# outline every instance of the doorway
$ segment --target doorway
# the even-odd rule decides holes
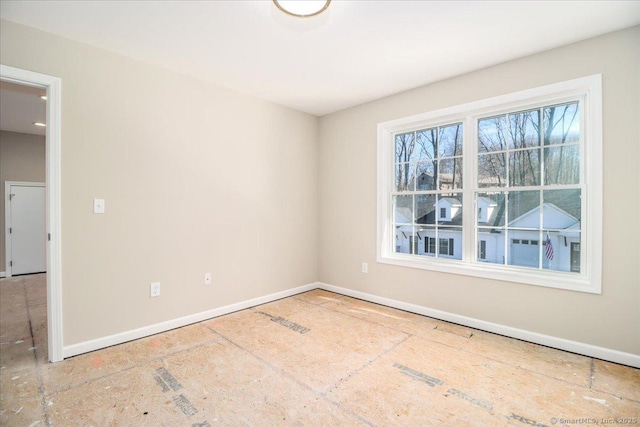
[[[11,276],[42,273],[46,272],[46,204],[45,183],[5,181],[5,217],[6,231],[5,235],[6,245],[6,277]]]
[[[61,124],[61,82],[59,78],[3,65],[0,65],[0,81],[19,85],[30,88],[38,88],[46,98],[46,111],[45,152],[46,169],[45,178],[45,242],[46,250],[45,255],[46,285],[48,358],[51,363],[63,360],[64,356],[62,325],[62,292],[61,269],[61,172],[60,168]]]

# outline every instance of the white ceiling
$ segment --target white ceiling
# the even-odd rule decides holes
[[[45,135],[46,128],[35,126],[34,122],[46,123],[46,102],[39,97],[47,92],[43,89],[19,85],[4,81],[0,81],[0,130],[39,135]]]
[[[640,23],[640,1],[364,1],[333,0],[328,10],[317,17],[302,19],[283,15],[270,0],[194,1],[15,1],[1,0],[0,17],[159,65],[318,116],[429,83]]]

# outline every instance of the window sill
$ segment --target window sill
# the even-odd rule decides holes
[[[601,294],[601,286],[588,278],[585,274],[544,270],[538,270],[493,264],[485,262],[471,263],[443,258],[430,258],[419,256],[393,253],[395,254],[378,256],[377,262],[392,265],[440,272],[509,282],[519,284],[525,284],[550,288],[576,291],[595,294]]]

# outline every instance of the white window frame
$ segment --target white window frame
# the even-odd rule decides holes
[[[381,263],[506,281],[511,282],[600,294],[602,290],[602,204],[603,197],[602,146],[602,76],[599,74],[517,92],[378,124],[377,221],[377,261]],[[477,119],[496,113],[522,111],[533,106],[557,104],[580,98],[581,106],[581,137],[583,142],[580,146],[582,198],[581,273],[534,269],[483,262],[475,259],[477,244],[475,229],[477,210],[474,194],[476,190]],[[460,122],[463,124],[463,189],[455,191],[463,194],[462,260],[457,260],[400,253],[395,253],[394,213],[392,207],[392,194],[394,187],[395,134],[414,130]]]

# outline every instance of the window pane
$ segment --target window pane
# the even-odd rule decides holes
[[[450,157],[462,155],[462,124],[458,124],[440,128],[440,137],[438,147],[439,157]]]
[[[508,193],[508,215],[509,227],[526,228],[540,228],[540,191],[513,191]],[[515,237],[518,238],[523,238],[527,239],[529,237]],[[535,239],[537,237],[531,237]]]
[[[406,225],[401,226],[396,224],[396,238],[395,253],[405,253],[410,254],[412,249],[411,245],[413,240],[413,227]]]
[[[579,273],[581,270],[581,236],[579,232],[563,232],[559,233],[551,231],[545,231],[542,241],[542,269]]]
[[[538,147],[540,144],[539,129],[539,110],[532,110],[523,112],[510,114],[509,119],[510,148],[517,148]]]
[[[395,183],[396,191],[412,191],[414,184],[414,174],[413,165],[409,163],[396,164]]]
[[[530,245],[531,239],[538,240],[540,232],[538,231],[520,230],[508,230],[508,264],[510,265],[539,268],[540,252],[540,245]]]
[[[410,162],[413,160],[413,154],[415,150],[414,132],[396,135],[395,140],[395,163],[399,163]]]
[[[438,224],[453,225],[457,226],[462,225],[462,194],[458,193],[454,193],[452,194],[440,195],[438,199],[438,203],[436,211],[438,214]]]
[[[457,189],[462,188],[462,158],[455,158],[451,159],[440,160],[438,163],[439,168],[438,172],[439,184],[439,189]]]
[[[434,160],[436,156],[437,150],[436,151],[437,143],[437,128],[432,128],[419,131],[416,133],[417,143],[417,147],[416,160]]]
[[[477,193],[476,200],[479,214],[477,218],[477,222],[479,226],[484,225],[484,226],[499,227],[504,226],[505,217],[506,197],[504,192],[493,192],[491,193]]]
[[[544,108],[544,121],[545,125],[544,134],[544,141],[545,145],[556,144],[561,144],[580,141],[580,119],[578,102],[568,104],[558,105]]]
[[[478,121],[478,133],[479,153],[506,150],[507,148],[507,142],[506,131],[507,127],[506,122],[506,116],[500,116],[482,119]]]
[[[544,149],[544,176],[545,185],[562,184],[576,184],[580,182],[580,154],[578,145],[571,145],[567,146],[561,145],[548,147]]]
[[[400,195],[398,196],[394,196],[395,216],[395,224],[411,224],[413,221],[413,196],[408,196]]]
[[[436,161],[421,161],[417,163],[416,190],[421,191],[427,191],[436,189],[435,184],[434,174],[435,166]]]
[[[478,158],[478,183],[479,187],[502,187],[506,185],[506,153],[498,153],[496,154],[481,154]]]
[[[435,217],[436,195],[430,195],[416,195],[416,223],[421,224],[435,224]]]
[[[566,230],[564,229],[580,230],[581,212],[581,189],[570,189],[568,190],[545,190],[543,193],[544,202],[543,217],[543,227],[546,229]]]
[[[531,150],[522,150],[511,152],[509,154],[509,186],[523,186],[540,185],[540,149],[533,149]]]

